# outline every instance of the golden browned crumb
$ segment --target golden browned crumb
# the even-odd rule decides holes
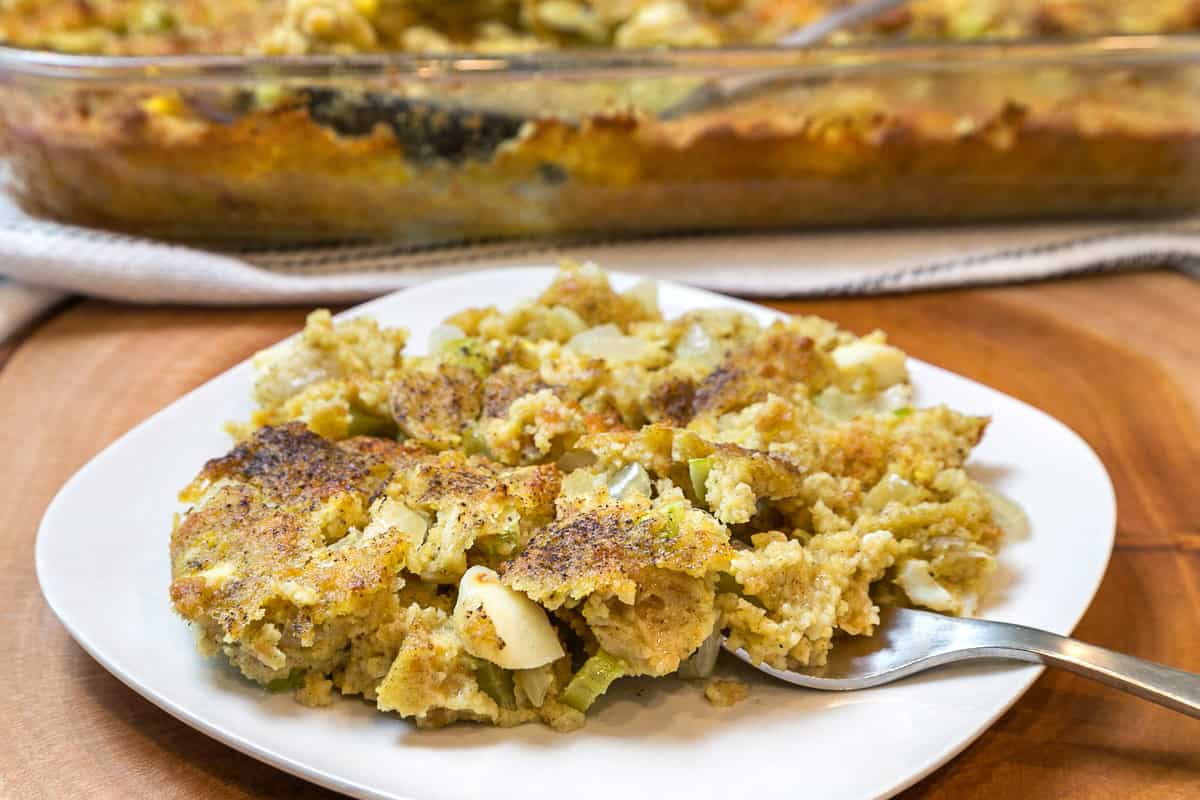
[[[692,507],[678,489],[669,489],[653,501],[644,496],[615,500],[609,498],[607,492],[559,498],[555,520],[535,535],[521,553],[504,567],[505,582],[551,608],[582,599],[599,590],[631,603],[637,594],[636,576],[648,567],[669,570],[699,578],[726,566],[732,553],[726,530],[710,516]]]
[[[336,664],[339,652],[386,600],[404,560],[409,544],[395,531],[365,538],[360,532],[367,522],[369,501],[387,479],[393,459],[403,448],[389,441],[353,439],[334,444],[294,423],[278,428],[264,428],[225,457],[211,461],[181,497],[192,505],[171,535],[172,582],[169,591],[177,612],[196,625],[212,648],[221,648],[246,675],[264,683],[287,678],[293,669],[326,671]]]
[[[748,695],[748,687],[740,681],[729,679],[711,679],[705,685],[704,694],[709,703],[717,707],[730,707],[746,699]]]
[[[482,387],[479,376],[468,368],[440,363],[435,370],[415,369],[404,370],[396,377],[391,393],[391,410],[400,430],[409,437],[436,448],[451,447],[461,444],[461,434],[478,415],[481,409],[480,394]]]
[[[800,390],[812,394],[827,385],[832,367],[826,355],[815,348],[813,339],[781,322],[776,322],[767,330],[742,347],[730,353],[719,367],[708,375],[696,389],[692,407],[693,416],[715,416],[739,410],[772,394],[785,395]]]
[[[661,319],[657,309],[650,309],[637,298],[619,294],[613,291],[605,274],[593,266],[570,265],[536,301],[538,305],[565,308],[573,312],[588,326],[614,324],[627,331],[633,323]]]
[[[476,560],[496,563],[521,549],[538,528],[554,517],[554,501],[560,487],[560,474],[554,464],[509,468],[478,456],[469,456],[454,450],[433,454],[420,453],[404,456],[390,482],[386,485],[376,510],[381,517],[406,519],[410,548],[406,563],[408,571],[437,583],[456,583],[467,568],[468,551],[475,550]]]

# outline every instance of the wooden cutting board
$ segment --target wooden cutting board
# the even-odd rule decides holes
[[[151,309],[82,301],[60,310],[0,355],[0,605],[12,683],[0,698],[0,798],[325,798],[332,795],[230,750],[183,725],[127,689],[72,642],[42,600],[34,577],[33,544],[39,518],[58,487],[93,455],[144,417],[302,324],[305,309],[245,310]],[[1200,282],[1170,273],[1154,272],[1000,288],[950,291],[889,297],[770,303],[789,312],[822,314],[860,333],[880,326],[906,351],[1030,402],[1069,424],[1096,449],[1112,474],[1119,501],[1119,532],[1111,567],[1076,635],[1107,647],[1200,672]],[[959,757],[905,794],[905,798],[1086,798],[1090,800],[1200,798],[1200,722],[1051,670],[998,723]]]

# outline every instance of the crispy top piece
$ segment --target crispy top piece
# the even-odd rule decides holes
[[[519,398],[551,387],[546,384],[537,372],[515,365],[506,365],[491,374],[483,381],[482,412],[485,417],[499,418],[505,416],[513,402]]]
[[[377,511],[393,516],[409,537],[410,545],[406,568],[429,581],[456,583],[468,566],[466,552],[477,545],[489,560],[498,561],[520,548],[536,528],[548,522],[554,514],[554,500],[560,489],[560,473],[554,464],[509,468],[480,456],[468,456],[458,449],[439,453],[407,452],[398,462],[396,472],[384,491],[387,499]]]
[[[301,423],[294,422],[279,426],[259,428],[252,438],[240,444],[226,455],[207,462],[196,480],[180,496],[185,502],[196,500],[205,484],[225,478],[253,484],[273,500],[323,500],[340,493],[359,491],[369,485],[377,487],[391,470],[389,461],[406,449],[390,440],[368,437],[350,439],[336,445],[311,432]]]
[[[543,522],[553,516],[553,503],[560,487],[560,471],[553,465],[510,468],[480,456],[469,456],[458,449],[435,454],[407,450],[399,459],[397,472],[387,490],[388,495],[403,499],[414,506],[432,509],[453,506],[468,508],[495,501],[511,502],[520,513]]]
[[[664,675],[675,671],[683,660],[696,650],[713,631],[717,614],[712,580],[663,569],[651,568],[636,576],[639,591],[632,606],[613,598],[594,594],[583,604],[581,613],[600,646],[605,652],[623,659],[630,666],[630,674]]]
[[[416,366],[404,369],[397,377],[391,388],[391,408],[393,416],[402,431],[407,435],[437,449],[459,446],[462,433],[478,416],[481,410],[481,380],[475,372],[463,366],[439,364],[432,369],[424,369]]]
[[[171,541],[172,574],[171,597],[181,616],[205,625],[215,624],[225,642],[235,641],[272,609],[289,608],[287,636],[301,642],[311,639],[313,625],[352,610],[364,597],[391,586],[388,577],[401,568],[407,545],[401,535],[388,531],[368,538],[357,532],[366,525],[371,497],[381,489],[391,469],[390,462],[405,448],[383,439],[354,439],[339,443],[326,441],[297,424],[262,429],[226,456],[210,461],[181,497],[195,504],[175,527]]]
[[[990,418],[963,414],[942,406],[914,410],[901,418],[890,415],[863,415],[845,424],[827,429],[818,440],[822,468],[832,473],[851,476],[870,486],[890,471],[921,483],[929,483],[941,470],[961,467],[984,434]]]
[[[392,371],[400,367],[408,334],[404,329],[382,327],[373,319],[361,317],[334,323],[329,310],[319,309],[308,315],[304,329],[299,336],[285,341],[256,355],[254,361],[258,375],[254,389],[254,397],[264,412],[274,409],[309,386],[334,378],[386,381]]]
[[[770,393],[788,397],[798,388],[809,394],[820,390],[829,383],[833,367],[828,355],[815,347],[813,339],[797,330],[790,322],[777,321],[750,342],[730,352],[718,367],[696,387],[692,403],[692,416],[714,416],[736,410],[765,399]]]
[[[692,507],[676,487],[662,493],[653,501],[640,495],[614,500],[604,490],[591,494],[558,498],[556,519],[533,536],[525,550],[501,568],[504,582],[551,609],[577,601],[596,591],[614,596],[630,605],[636,600],[638,576],[651,566],[699,577],[726,566],[732,554],[727,530],[712,517]]]
[[[563,267],[554,281],[538,298],[537,303],[547,306],[562,306],[570,309],[591,327],[613,323],[627,333],[633,322],[660,320],[661,315],[636,298],[625,294],[619,294],[613,290],[606,274],[594,266],[563,263]]]
[[[563,306],[546,306],[531,302],[526,302],[509,311],[501,311],[495,307],[471,308],[448,317],[444,323],[457,327],[469,336],[492,340],[506,340],[512,337],[520,337],[530,341],[551,341],[563,343],[587,328],[587,324],[573,311]]]

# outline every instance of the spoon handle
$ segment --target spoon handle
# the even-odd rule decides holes
[[[736,74],[709,82],[690,92],[679,101],[658,112],[657,117],[661,120],[669,120],[727,105],[780,85],[794,83],[798,80],[794,67],[741,74]],[[835,31],[863,22],[909,2],[909,0],[860,0],[817,19],[779,39],[775,46],[792,49],[801,49],[818,44]],[[828,77],[821,77],[822,82],[828,81]]]
[[[972,619],[971,624],[978,631],[977,646],[971,648],[972,654],[981,657],[996,656],[1037,662],[1063,669],[1125,691],[1196,718],[1200,718],[1200,675],[1169,667],[1147,660],[1124,654],[1044,631],[1008,623]]]

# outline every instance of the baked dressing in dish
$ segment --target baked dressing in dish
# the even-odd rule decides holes
[[[33,213],[81,224],[170,237],[276,243],[377,238],[424,242],[511,236],[626,233],[1111,214],[1171,214],[1194,209],[1200,180],[1200,111],[1194,100],[1199,46],[1188,36],[1200,23],[1195,3],[1055,0],[920,0],[832,38],[838,45],[804,53],[766,46],[834,7],[818,0],[479,0],[447,4],[416,0],[16,0],[0,7],[0,41],[28,50],[0,53],[0,130],[15,198]],[[730,104],[676,117],[662,113],[710,80],[761,72],[796,75]],[[63,60],[37,51],[150,58],[141,62]],[[219,66],[177,60],[200,54],[225,56]]]
[[[462,0],[450,3],[420,0],[102,0],[12,0],[0,8],[0,38],[16,47],[111,55],[159,55],[193,53],[234,53],[276,55],[385,52],[442,53],[519,53],[568,48],[698,48],[748,44],[771,45],[789,33],[849,3],[836,0]],[[1112,0],[914,0],[853,28],[832,34],[836,43],[894,38],[958,40],[1068,35],[1082,36],[1193,32],[1200,28],[1200,9],[1193,0],[1157,0],[1127,4]]]
[[[634,675],[710,678],[722,635],[760,662],[781,668],[820,664],[841,636],[871,634],[881,602],[905,602],[949,613],[974,613],[1012,510],[962,470],[988,421],[940,406],[914,407],[903,354],[877,332],[860,338],[816,317],[797,317],[763,326],[739,311],[699,310],[663,320],[651,283],[617,294],[596,267],[567,265],[543,294],[511,310],[465,309],[433,331],[426,355],[406,355],[406,334],[363,317],[335,323],[325,311],[312,313],[302,334],[256,356],[255,415],[229,427],[239,441],[229,453],[208,462],[180,497],[188,505],[171,534],[172,603],[196,631],[201,652],[224,657],[248,678],[311,705],[328,705],[336,692],[358,696],[428,727],[466,719],[507,726],[537,720],[570,731],[613,680]],[[744,698],[744,686],[711,680],[704,691],[715,706]]]

